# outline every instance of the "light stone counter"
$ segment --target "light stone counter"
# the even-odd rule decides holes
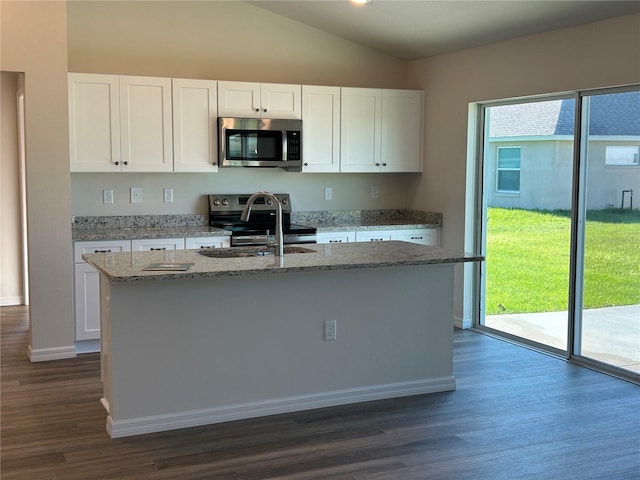
[[[148,239],[161,238],[181,238],[230,236],[232,232],[204,225],[202,226],[172,227],[127,227],[105,228],[73,228],[72,233],[73,241],[120,240]]]
[[[281,260],[274,256],[266,256],[231,258],[211,258],[199,254],[197,250],[112,253],[96,253],[83,255],[84,259],[107,277],[109,281],[117,283],[179,279],[199,279],[228,276],[267,274],[330,270],[361,269],[401,266],[412,266],[457,263],[483,260],[480,256],[441,248],[396,241],[374,242],[333,244],[305,244],[304,248],[314,251],[310,253],[296,253],[286,254]],[[189,270],[184,272],[164,271],[143,271],[144,267],[150,263],[193,263]],[[264,247],[255,247],[256,252]]]
[[[442,226],[442,213],[401,209],[391,210],[356,210],[292,212],[292,222],[314,226],[319,232],[336,231],[360,231],[394,229],[392,230],[409,229],[438,228]]]

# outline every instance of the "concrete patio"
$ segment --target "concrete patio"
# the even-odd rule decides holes
[[[582,356],[620,367],[640,374],[640,305],[623,306],[584,310],[582,333]],[[489,315],[485,317],[485,326],[563,350],[566,350],[568,315],[566,311],[520,314]]]

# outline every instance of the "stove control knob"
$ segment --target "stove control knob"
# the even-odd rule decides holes
[[[228,199],[224,198],[222,201],[222,205],[224,206],[228,206],[229,202]]]
[[[273,203],[273,201],[270,198],[266,199],[267,206],[268,204],[270,207]]]
[[[284,205],[287,205],[288,204],[288,200],[287,197],[285,197],[281,199],[281,203]]]
[[[214,206],[219,206],[220,204],[220,200],[216,198],[213,202]]]

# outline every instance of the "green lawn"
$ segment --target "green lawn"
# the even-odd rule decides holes
[[[488,217],[486,260],[486,314],[515,313],[525,313],[568,310],[568,297],[570,225],[569,211],[537,211],[497,208],[488,208]],[[584,308],[640,304],[640,210],[621,212],[617,209],[588,211],[587,217]]]

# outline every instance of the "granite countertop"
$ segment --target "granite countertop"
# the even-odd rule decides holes
[[[205,237],[230,235],[229,231],[208,226],[208,215],[185,214],[183,215],[147,215],[74,217],[72,225],[72,241],[120,240],[137,239]],[[316,227],[318,232],[392,229],[415,229],[440,227],[442,223],[442,213],[398,209],[392,210],[370,210],[308,211],[291,212],[291,222]]]
[[[228,276],[287,273],[294,272],[426,265],[468,262],[482,260],[481,256],[441,248],[396,241],[385,242],[303,245],[312,253],[286,253],[284,257],[264,256],[233,258],[212,258],[199,254],[197,250],[180,250],[168,252],[142,252],[100,253],[84,254],[83,258],[107,277],[112,282],[117,283],[185,279],[201,279]],[[144,271],[144,267],[152,263],[194,263],[187,271]],[[237,248],[219,250],[238,251]]]
[[[442,227],[442,213],[399,209],[393,210],[367,210],[345,211],[326,211],[292,212],[292,222],[314,226],[319,232],[338,231],[380,230],[389,229],[417,229]]]

